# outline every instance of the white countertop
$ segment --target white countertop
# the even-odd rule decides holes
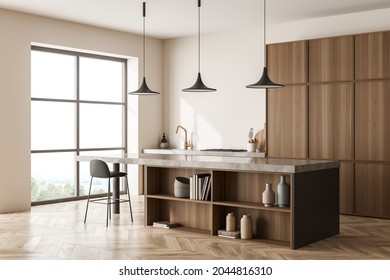
[[[236,151],[221,151],[199,150],[195,150],[173,149],[143,149],[143,153],[146,154],[180,154],[187,155],[208,156],[218,156],[239,157],[260,157],[265,158],[265,153],[263,152],[258,152]]]
[[[123,157],[119,156],[109,156],[105,155],[99,156],[98,153],[96,155],[82,156],[76,156],[76,160],[83,161],[89,161],[96,158],[101,159],[110,163],[133,164],[161,167],[176,167],[221,170],[244,171],[279,173],[297,173],[336,168],[339,168],[339,162],[335,161],[314,160],[300,159],[278,159],[250,157],[207,156],[187,155],[179,154],[129,154]]]

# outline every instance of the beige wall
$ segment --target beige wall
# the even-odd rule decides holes
[[[0,9],[0,136],[0,213],[26,210],[30,208],[30,50],[32,42],[100,53],[113,54],[123,57],[140,57],[142,53],[142,38],[135,35],[42,17]],[[139,149],[157,144],[162,131],[162,125],[163,109],[162,105],[163,95],[151,97],[130,97],[129,100],[139,112],[140,116],[138,123],[139,129],[138,141]],[[147,51],[150,58],[147,59],[147,69],[148,83],[152,89],[163,91],[162,67],[163,59],[163,44],[161,40],[153,39],[147,39]],[[136,85],[129,85],[129,89],[138,87]],[[135,137],[130,133],[130,137]]]
[[[257,130],[262,128],[265,118],[265,95],[262,90],[246,89],[246,85],[257,81],[260,77],[263,64],[263,44],[261,36],[262,27],[258,26],[211,34],[202,34],[202,75],[207,86],[218,88],[216,93],[183,93],[181,89],[191,86],[195,81],[197,69],[197,44],[196,37],[181,38],[164,41],[164,90],[166,94],[164,101],[164,129],[168,134],[172,146],[182,148],[183,138],[175,134],[176,125],[181,124],[194,133],[194,140],[197,148],[246,148],[247,131],[251,126]],[[267,26],[267,43],[271,43],[368,32],[373,31],[390,30],[390,9],[320,18]]]

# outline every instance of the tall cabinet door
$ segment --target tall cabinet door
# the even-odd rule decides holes
[[[307,87],[298,85],[269,90],[267,94],[267,116],[268,156],[270,157],[289,158],[307,158],[308,154],[308,100]]]
[[[267,60],[269,76],[275,82],[286,85],[283,88],[267,90],[267,153],[269,157],[290,158],[307,158],[308,154],[308,95],[306,83],[308,74],[307,65],[307,41],[298,41],[279,44],[274,44],[267,47]]]
[[[390,82],[379,81],[375,82],[362,82],[356,84],[355,127],[355,136],[356,150],[355,152],[356,160],[363,161],[383,161],[390,162]]]
[[[356,214],[360,215],[390,218],[390,184],[389,186],[390,178],[390,164],[370,163],[355,163],[356,189],[356,200],[355,204]]]
[[[358,80],[379,79],[390,78],[390,32],[376,32],[378,33],[361,34],[355,36],[355,79]]]
[[[277,83],[286,85],[295,84],[303,84],[307,82],[307,41],[295,41],[297,42],[292,42],[268,45],[267,48],[268,70],[269,76],[273,81]]]
[[[343,36],[339,37],[311,40],[309,42],[309,82],[313,83],[322,82],[349,81],[353,81],[353,72],[354,60],[353,49],[354,43],[353,36]]]
[[[325,84],[309,86],[309,154],[310,158],[317,159],[353,160],[354,154],[354,132],[353,120],[354,116],[353,87],[353,83],[344,83],[342,84]]]

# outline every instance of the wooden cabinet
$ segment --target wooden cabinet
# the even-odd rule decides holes
[[[356,187],[356,214],[366,216],[385,217],[390,218],[390,176],[390,164],[370,163],[356,163],[355,167]]]
[[[354,174],[354,162],[340,162],[340,214],[354,214],[355,208],[355,192],[354,179],[355,181]]]
[[[389,211],[384,204],[390,205],[390,200],[386,186],[390,162],[390,31],[316,39],[307,41],[290,42],[270,45],[268,49],[268,68],[279,81],[286,84],[285,89],[267,90],[267,153],[268,157],[291,158],[329,159],[341,161],[340,176],[340,213],[385,217],[390,217]],[[373,178],[373,190],[370,194],[370,178]],[[305,84],[300,77],[305,77],[305,72],[308,78]],[[304,67],[305,56],[308,67]],[[298,71],[293,74],[285,71]],[[290,57],[295,52],[296,58]],[[301,52],[307,51],[306,56]],[[283,66],[288,65],[287,70]]]
[[[390,78],[390,32],[388,31],[386,32],[380,32],[365,34],[355,35],[355,80],[379,79]]]
[[[267,45],[267,61],[269,77],[274,81],[278,83],[286,85],[293,84],[301,84],[307,82],[307,41],[297,41],[295,42]]]
[[[356,83],[356,90],[355,127],[356,150],[355,155],[357,160],[382,161],[390,162],[390,81],[383,82],[380,81],[376,82],[368,82]]]
[[[308,101],[307,86],[287,86],[282,88],[269,90],[267,94],[267,153],[269,157],[298,158],[307,158],[308,154]]]
[[[309,157],[315,159],[326,159],[349,160],[353,160],[354,154],[354,127],[353,122],[354,116],[353,83],[346,84],[325,84],[309,86]]]
[[[354,62],[353,49],[354,43],[353,36],[341,36],[343,37],[338,37],[319,39],[309,41],[309,82],[313,83],[322,82],[347,81],[353,81],[353,76]]]
[[[182,225],[180,229],[198,232],[210,235],[217,235],[219,229],[226,229],[226,214],[233,212],[237,218],[237,228],[243,214],[249,213],[252,218],[254,240],[269,240],[295,249],[339,233],[339,169],[336,168],[289,174],[245,171],[205,170],[177,167],[158,167],[146,166],[144,171],[145,195],[145,226],[150,226],[155,221],[167,220]],[[196,200],[185,198],[178,198],[173,195],[173,184],[176,176],[190,177],[195,173],[211,173],[211,201]],[[282,208],[277,206],[271,207],[265,207],[262,203],[262,195],[266,183],[272,183],[274,193],[281,176],[285,176],[287,182],[290,186],[290,207]]]

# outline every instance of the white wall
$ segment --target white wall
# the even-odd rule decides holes
[[[167,134],[173,147],[183,147],[183,137],[175,134],[176,125],[181,124],[194,134],[195,148],[245,148],[248,130],[251,126],[256,130],[261,129],[265,120],[265,95],[262,90],[246,89],[245,85],[255,82],[260,78],[263,62],[263,44],[261,36],[262,28],[259,26],[211,34],[202,34],[202,67],[201,72],[206,86],[218,88],[216,93],[182,93],[182,89],[191,86],[195,81],[197,69],[197,44],[196,37],[181,38],[164,41],[164,90],[166,94],[164,101],[164,130]],[[377,31],[390,30],[390,9],[381,10],[300,21],[275,25],[267,27],[267,43],[271,43],[291,41]]]
[[[31,42],[61,46],[69,48],[107,54],[114,54],[124,57],[140,57],[142,53],[142,37],[125,33],[31,15],[0,9],[0,132],[0,213],[26,210],[30,208],[30,56]],[[139,97],[129,97],[129,101],[139,104],[134,108],[140,112],[138,141],[139,149],[150,146],[156,143],[162,132],[162,120],[163,112],[162,105],[163,95],[151,97]],[[153,39],[147,39],[148,54],[152,58],[147,60],[148,82],[151,88],[162,91],[163,87],[162,67],[163,63],[163,44],[161,40]],[[139,86],[129,85],[129,89]],[[134,137],[130,132],[129,137]],[[152,115],[149,110],[153,110]]]
[[[265,90],[247,90],[246,85],[256,82],[261,77],[263,56],[260,38],[254,38],[251,28],[241,30],[202,35],[201,70],[203,80],[206,85],[217,89],[217,92],[195,93],[184,93],[182,89],[192,86],[197,78],[197,37],[190,37],[164,41],[164,71],[165,77],[164,90],[167,94],[164,100],[164,113],[165,121],[164,128],[173,147],[182,147],[183,143],[182,133],[176,136],[175,131],[177,124],[183,125],[188,131],[193,133],[194,148],[198,149],[209,148],[245,148],[249,129],[253,127],[256,131],[262,128],[265,120]]]

